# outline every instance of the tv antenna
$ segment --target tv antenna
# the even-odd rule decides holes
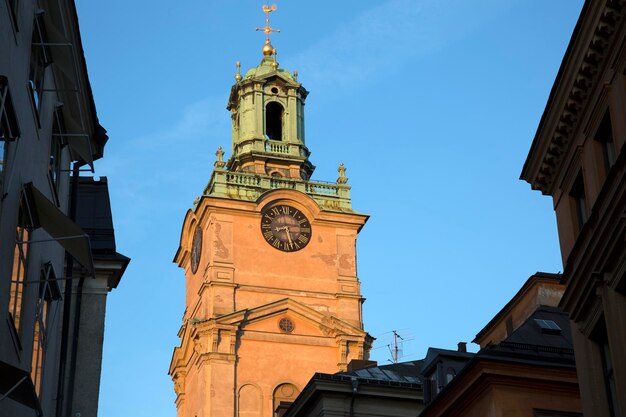
[[[387,345],[390,351],[392,358],[391,362],[397,364],[399,360],[399,358],[402,354],[402,349],[399,345],[405,340],[397,333],[396,329],[392,331],[393,335],[393,340],[391,344]],[[400,342],[398,340],[399,338]]]

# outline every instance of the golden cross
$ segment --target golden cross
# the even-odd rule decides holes
[[[277,8],[276,4],[272,4],[271,6],[267,5],[263,5],[262,7],[263,11],[266,15],[266,24],[264,28],[256,28],[256,31],[262,31],[265,33],[266,37],[266,43],[270,44],[270,34],[273,32],[280,32],[280,30],[271,28],[269,24],[269,19],[270,13],[276,10]]]

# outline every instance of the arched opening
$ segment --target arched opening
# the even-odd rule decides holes
[[[282,105],[276,102],[271,102],[266,105],[265,124],[265,133],[267,138],[272,140],[281,141],[282,139],[283,112],[284,112]]]
[[[237,417],[260,417],[262,414],[262,397],[261,390],[257,387],[248,383],[240,388],[238,398],[238,410]]]
[[[296,398],[300,394],[300,390],[294,385],[289,383],[284,383],[276,387],[273,394],[273,405],[274,417],[282,417],[291,404]]]

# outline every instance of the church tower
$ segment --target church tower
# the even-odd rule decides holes
[[[212,175],[202,195],[187,213],[183,223],[179,247],[174,260],[186,273],[186,306],[179,334],[182,343],[175,348],[169,372],[174,382],[178,417],[271,417],[278,414],[297,396],[315,372],[332,373],[345,370],[352,359],[366,359],[373,339],[363,330],[362,299],[356,266],[356,237],[368,217],[353,210],[343,164],[338,168],[339,176],[334,184],[310,180],[314,169],[305,140],[304,107],[308,92],[298,81],[298,76],[280,67],[270,40],[269,15],[276,7],[263,6],[266,17],[266,39],[260,64],[241,75],[239,62],[227,106],[232,118],[232,154],[226,162],[220,146]]]

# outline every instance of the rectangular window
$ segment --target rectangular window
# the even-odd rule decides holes
[[[605,175],[607,175],[612,166],[615,164],[616,158],[613,138],[612,125],[609,111],[607,110],[596,132],[594,139],[599,144],[602,156],[602,164],[604,168]]]
[[[47,262],[42,269],[40,276],[39,289],[36,310],[32,362],[31,375],[37,394],[40,395],[43,364],[45,355],[47,327],[50,307],[52,301],[60,297],[60,292],[57,290],[58,286],[53,268],[51,264]]]
[[[8,80],[5,76],[0,76],[0,141],[4,142],[7,141],[15,141],[20,136],[20,132],[8,84]]]
[[[617,410],[618,398],[615,385],[614,376],[613,364],[611,356],[611,350],[609,345],[608,334],[605,321],[601,318],[595,328],[591,337],[591,338],[598,348],[602,367],[602,375],[604,382],[604,387],[609,415],[611,417],[617,417]]]
[[[58,194],[59,188],[59,183],[61,172],[61,151],[64,145],[63,134],[65,131],[61,111],[62,110],[58,109],[54,113],[53,126],[49,162],[49,176],[54,192]]]
[[[8,80],[5,76],[0,76],[0,189],[1,191],[5,170],[6,172],[6,160],[8,153],[8,143],[6,142],[14,141],[20,136],[20,132],[9,89]]]
[[[29,231],[27,225],[25,208],[21,205],[18,217],[18,224],[16,230],[16,239],[11,280],[11,287],[9,307],[9,313],[13,320],[15,328],[19,336],[20,328],[22,307],[23,301],[23,295],[27,271],[28,245],[23,242],[27,242],[29,237]]]
[[[2,186],[5,168],[5,162],[7,155],[7,146],[4,141],[0,141],[0,189],[2,189],[1,184]]]
[[[562,331],[560,327],[553,320],[535,319],[535,322],[541,330],[542,333],[555,334],[561,334]]]
[[[603,370],[603,375],[605,383],[605,388],[607,393],[607,397],[610,415],[612,417],[616,417],[617,403],[617,397],[614,376],[614,372],[611,357],[611,353],[606,335],[605,335],[604,339],[599,342],[601,351],[601,355]]]
[[[18,14],[19,0],[7,0],[9,11],[10,16],[16,32],[19,31],[18,22]]]
[[[44,91],[44,79],[46,67],[51,63],[51,59],[45,28],[43,16],[43,12],[38,12],[35,17],[33,27],[29,75],[29,80],[28,85],[30,90],[36,117],[38,122]]]
[[[583,178],[582,171],[580,171],[575,181],[569,194],[573,202],[574,210],[574,214],[575,222],[578,228],[578,232],[581,231],[588,218],[587,212],[585,191]]]

